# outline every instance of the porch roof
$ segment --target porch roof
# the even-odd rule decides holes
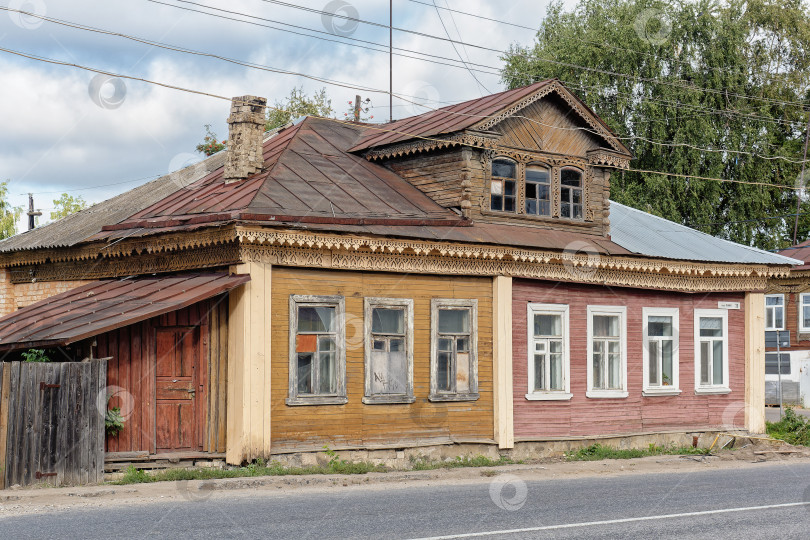
[[[197,273],[180,275],[140,277],[96,281],[31,305],[0,319],[0,351],[18,350],[27,348],[63,346],[130,325],[173,311],[184,308],[235,288],[250,281],[249,275],[230,275],[226,273]]]

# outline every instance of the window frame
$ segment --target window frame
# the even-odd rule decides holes
[[[786,302],[785,295],[781,293],[765,294],[765,330],[767,331],[786,330]],[[780,327],[772,326],[768,326],[768,321],[769,319],[768,315],[771,310],[775,311],[776,308],[780,308],[782,312],[782,324]],[[781,305],[775,306],[768,306],[767,301],[768,298],[781,298]],[[776,318],[774,314],[774,322]]]
[[[731,392],[729,377],[729,359],[728,310],[720,309],[694,309],[694,357],[695,379],[695,394],[702,394],[706,395],[715,394],[727,394]],[[700,318],[722,318],[723,342],[723,384],[701,385],[700,378],[700,345],[701,341],[700,330]]]
[[[523,194],[522,208],[518,213],[528,217],[549,219],[553,217],[554,209],[554,191],[553,187],[554,181],[554,169],[550,165],[540,162],[529,162],[524,165],[523,170],[521,187]],[[548,214],[528,213],[527,207],[529,199],[526,193],[529,181],[527,174],[530,168],[544,169],[548,176],[548,183],[544,184],[534,181],[531,182],[537,186],[547,185],[549,198],[548,199],[549,210]],[[532,199],[537,201],[539,209],[539,200],[536,196]]]
[[[366,404],[406,404],[415,402],[413,377],[414,365],[414,300],[405,298],[365,297],[364,302],[364,356],[365,390],[362,402]],[[398,394],[373,394],[373,372],[371,368],[373,347],[372,340],[373,308],[404,308],[404,321],[406,356],[406,392]]]
[[[570,389],[570,373],[569,304],[549,304],[528,302],[527,307],[527,374],[528,374],[526,399],[531,401],[558,400],[571,400],[573,396]],[[536,391],[533,384],[535,372],[534,361],[534,317],[537,314],[561,315],[563,351],[563,390],[546,390]]]
[[[289,295],[289,356],[288,361],[289,381],[288,396],[285,403],[290,406],[323,405],[342,405],[348,402],[346,391],[346,351],[345,328],[345,297],[338,296]],[[296,344],[296,338],[298,334],[298,310],[300,306],[309,307],[335,307],[336,377],[336,392],[332,394],[309,394],[299,395],[298,390],[298,368]]]
[[[651,307],[642,307],[642,343],[643,373],[642,396],[669,396],[681,394],[679,376],[679,342],[680,338],[679,325],[679,308]],[[673,344],[672,359],[673,368],[672,373],[673,377],[672,384],[668,386],[664,385],[656,386],[649,384],[649,342],[650,338],[648,320],[649,316],[667,316],[672,317],[672,340]]]
[[[585,187],[586,175],[584,170],[578,167],[570,165],[565,165],[560,167],[558,172],[559,198],[558,206],[559,210],[559,219],[574,222],[584,222],[586,210],[585,195]],[[576,218],[572,216],[567,217],[563,217],[562,213],[563,203],[563,189],[573,190],[578,189],[580,194],[580,217]],[[565,170],[572,170],[578,173],[580,177],[580,184],[579,189],[572,186],[564,186],[562,183],[562,175]],[[573,215],[573,210],[575,203],[573,201],[566,203],[571,205],[571,212]]]
[[[478,380],[478,299],[446,299],[432,298],[431,303],[431,330],[430,353],[430,388],[429,401],[434,402],[465,401],[475,401],[479,399]],[[467,308],[470,312],[470,387],[469,392],[456,393],[438,392],[438,346],[439,334],[438,329],[439,309],[452,309]]]
[[[586,397],[598,399],[623,399],[629,396],[627,381],[627,306],[613,306],[587,305],[587,311],[587,382]],[[622,383],[622,389],[593,389],[593,319],[594,315],[614,316],[618,315],[620,319],[620,352],[621,372],[620,376]]]
[[[798,328],[800,333],[810,333],[810,327],[804,325],[804,318],[803,314],[804,308],[804,301],[805,297],[810,298],[810,292],[799,293],[798,310]],[[810,299],[808,301],[808,307],[810,307]]]
[[[514,159],[503,156],[497,156],[492,159],[489,165],[489,198],[488,211],[498,214],[515,215],[520,215],[519,205],[521,198],[520,194],[521,186],[521,176],[524,176],[521,171],[522,168],[520,163]],[[514,178],[495,176],[493,173],[493,168],[496,161],[510,162],[514,166],[515,174]],[[501,204],[502,209],[492,209],[492,187],[494,181],[502,182]],[[506,209],[506,187],[505,182],[510,181],[514,183],[514,210],[510,211]]]

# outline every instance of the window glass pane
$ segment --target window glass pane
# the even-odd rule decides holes
[[[550,215],[550,202],[548,201],[540,201],[538,208],[538,215],[543,215],[547,216]]]
[[[549,187],[545,185],[539,185],[537,190],[537,198],[541,200],[545,200],[545,201],[549,200]]]
[[[545,383],[544,379],[545,375],[545,360],[546,356],[542,354],[534,354],[534,391],[540,391],[545,390]]]
[[[373,340],[373,344],[372,346],[374,351],[385,351],[386,349],[386,344],[385,340]]]
[[[699,322],[700,336],[705,337],[722,337],[722,318],[716,317],[701,317]]]
[[[711,359],[710,352],[710,342],[700,342],[700,383],[706,385],[710,384],[709,373],[710,375],[710,363]]]
[[[372,332],[386,334],[404,334],[404,320],[405,310],[401,308],[372,308]]]
[[[452,345],[453,341],[452,339],[440,338],[438,341],[438,350],[440,351],[444,351],[451,352],[452,350]]]
[[[462,393],[466,393],[470,391],[470,356],[468,352],[463,353],[459,351],[456,356],[456,369],[457,373],[456,380],[456,392]]]
[[[776,296],[772,297],[770,296],[766,296],[766,305],[771,306],[781,306],[783,303],[783,297],[781,296]]]
[[[604,388],[603,383],[603,370],[604,342],[600,341],[593,341],[593,363],[592,367],[593,387],[596,389],[600,389]]]
[[[513,181],[504,181],[504,194],[507,196],[514,196],[515,194],[515,182]]]
[[[536,166],[526,166],[526,180],[528,181],[549,184],[549,174],[548,169]]]
[[[774,317],[775,327],[778,328],[782,328],[783,326],[783,308],[779,307],[774,309]]]
[[[313,353],[302,353],[297,355],[297,365],[298,393],[304,394],[308,394],[312,393],[312,385],[311,381],[312,367],[312,361]]]
[[[661,342],[662,364],[662,385],[674,385],[673,358],[673,344],[672,340],[665,340]]]
[[[803,328],[810,328],[810,305],[804,305],[803,308]]]
[[[335,365],[336,357],[334,340],[330,338],[321,338],[319,345],[320,371],[319,392],[323,394],[332,394],[336,392],[337,379]]]
[[[298,332],[334,332],[334,327],[335,307],[319,307],[299,306],[298,317]]]
[[[526,206],[526,213],[529,214],[534,215],[538,214],[538,209],[537,202],[534,198],[530,198],[529,199],[527,195]]]
[[[574,204],[572,210],[572,217],[575,219],[581,219],[582,217],[582,209],[581,205],[578,204]]]
[[[593,335],[596,337],[619,337],[619,316],[613,315],[593,315]]]
[[[439,333],[469,333],[469,309],[439,309]]]
[[[505,197],[504,200],[504,211],[510,212],[514,212],[516,207],[515,204],[517,199],[513,196],[510,197]]]
[[[549,336],[556,337],[562,335],[561,323],[562,319],[561,315],[539,314],[534,314],[534,332],[535,336]]]
[[[451,353],[447,352],[439,352],[437,360],[437,387],[439,391],[451,391],[452,389],[450,377],[451,371]]]
[[[658,385],[659,374],[658,370],[659,364],[659,342],[655,341],[650,341],[648,344],[648,369],[649,373],[648,382],[651,385]]]
[[[773,374],[775,375],[779,373],[779,356],[781,356],[781,370],[783,375],[791,375],[790,355],[786,354],[782,354],[778,355],[774,353],[769,353],[765,355],[765,374]]]
[[[503,210],[503,197],[499,195],[492,195],[491,198],[491,209],[494,210],[499,210],[497,211]]]
[[[456,339],[456,348],[457,352],[469,352],[469,338],[465,337]]]
[[[570,218],[571,216],[571,207],[569,203],[562,203],[560,209],[560,213],[561,217],[566,218]]]
[[[389,350],[392,352],[399,352],[405,350],[404,341],[403,339],[392,338],[389,342]]]
[[[672,316],[649,316],[647,320],[648,322],[648,336],[672,336]]]
[[[388,375],[386,392],[390,394],[403,394],[407,392],[407,359],[404,351],[392,352],[388,354]]]
[[[550,354],[550,390],[564,390],[563,381],[563,362],[561,354]]]
[[[527,199],[534,199],[536,198],[537,190],[537,184],[529,182],[526,185],[526,195]]]
[[[577,187],[581,186],[581,174],[579,171],[572,169],[563,169],[560,174],[561,174],[561,184],[565,186],[572,186]]]
[[[492,180],[491,185],[491,194],[494,195],[503,195],[503,181],[497,180]]]
[[[370,368],[372,372],[372,377],[371,392],[374,394],[381,394],[386,393],[389,385],[389,373],[388,354],[385,352],[375,350],[371,355],[371,364]]]
[[[608,355],[608,359],[609,363],[608,370],[609,377],[608,386],[611,389],[621,389],[622,384],[620,379],[621,373],[621,364],[620,353],[611,351]]]
[[[712,384],[717,385],[723,384],[723,343],[720,339],[713,342],[713,379]]]
[[[492,176],[508,178],[516,178],[516,164],[510,161],[502,160],[493,160],[492,165]]]

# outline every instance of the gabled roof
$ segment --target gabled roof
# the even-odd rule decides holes
[[[743,263],[754,264],[801,264],[803,261],[721,239],[648,213],[611,201],[610,206],[610,233],[612,241],[633,253],[646,256],[680,260],[690,260],[706,262]]]
[[[795,259],[797,259],[801,262],[801,266],[795,267],[794,270],[810,270],[810,239],[777,252],[778,254]]]
[[[415,139],[437,137],[467,129],[474,129],[481,124],[488,124],[491,118],[504,114],[519,114],[520,109],[534,98],[544,96],[553,91],[576,103],[581,108],[579,112],[604,133],[604,137],[614,149],[629,156],[630,152],[613,131],[583,102],[557,79],[549,79],[521,87],[471,100],[382,125],[378,130],[369,129],[349,151],[358,152]]]

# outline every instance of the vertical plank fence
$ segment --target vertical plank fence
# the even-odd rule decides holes
[[[104,473],[104,449],[106,398],[106,359],[81,362],[46,363],[30,363],[22,362],[0,363],[0,488],[45,483],[56,485],[77,485],[102,482]]]

